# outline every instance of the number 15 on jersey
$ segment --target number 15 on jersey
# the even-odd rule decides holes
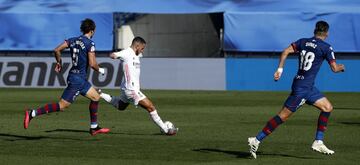
[[[77,66],[78,61],[79,49],[75,48],[73,48],[72,55],[71,55],[73,66]]]

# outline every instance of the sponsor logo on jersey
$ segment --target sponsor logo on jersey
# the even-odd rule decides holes
[[[296,79],[300,80],[304,80],[306,78],[302,75],[296,75]]]

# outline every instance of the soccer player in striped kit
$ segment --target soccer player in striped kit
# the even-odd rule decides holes
[[[90,110],[90,127],[89,134],[94,135],[101,133],[106,133],[110,131],[108,128],[102,128],[98,126],[97,119],[98,101],[99,103],[100,96],[95,89],[87,80],[87,71],[89,66],[94,70],[102,74],[105,74],[105,69],[99,67],[96,61],[95,52],[95,43],[91,39],[94,35],[96,26],[94,21],[90,19],[86,19],[81,22],[80,28],[83,35],[76,37],[70,38],[66,40],[58,46],[54,50],[56,61],[57,61],[55,69],[56,72],[60,72],[62,68],[61,52],[65,49],[69,48],[72,60],[72,66],[69,72],[67,79],[67,87],[64,91],[59,102],[57,103],[49,103],[42,107],[35,109],[25,110],[24,124],[24,128],[27,129],[31,120],[38,116],[49,113],[56,112],[63,110],[71,105],[78,95],[80,94],[90,99],[89,112]]]
[[[284,64],[287,57],[290,53],[299,53],[299,62],[297,75],[294,77],[292,87],[292,92],[285,102],[281,111],[274,117],[269,120],[261,132],[259,132],[257,136],[248,138],[248,142],[250,147],[250,152],[253,157],[256,158],[256,152],[261,141],[275,130],[278,126],[284,122],[299,108],[305,103],[312,105],[320,110],[320,114],[318,120],[318,124],[315,139],[312,145],[312,150],[329,155],[335,153],[334,151],[327,148],[324,144],[323,140],[328,121],[330,114],[333,109],[332,105],[328,99],[314,86],[314,81],[323,61],[326,60],[330,66],[331,70],[336,73],[344,71],[345,69],[344,65],[336,63],[334,53],[332,47],[324,41],[328,36],[329,24],[324,21],[317,21],[314,33],[314,37],[300,39],[293,43],[282,52],[277,70],[274,74],[274,79],[275,81],[279,80],[283,71]]]

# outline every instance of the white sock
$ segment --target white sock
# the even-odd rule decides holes
[[[168,130],[168,129],[165,124],[164,124],[162,120],[158,114],[156,110],[153,111],[149,113],[150,115],[150,116],[154,122],[155,123],[165,132],[169,131]]]
[[[98,124],[92,124],[89,126],[93,129],[97,128],[98,126]]]
[[[101,93],[100,96],[102,98],[107,102],[110,103],[112,99],[112,98],[109,94],[103,93]]]
[[[316,143],[320,143],[323,144],[323,141],[321,140],[315,140]]]
[[[31,110],[31,114],[30,112],[31,117],[35,117],[36,115],[36,111],[35,110]]]

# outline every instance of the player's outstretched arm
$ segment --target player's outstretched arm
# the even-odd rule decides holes
[[[330,65],[332,71],[336,73],[340,72],[344,72],[345,70],[345,66],[342,64],[338,64],[335,62],[331,62]]]
[[[112,52],[109,56],[110,58],[115,59],[118,57],[116,55],[115,52]]]
[[[97,71],[102,74],[105,74],[105,70],[104,68],[100,68],[96,60],[95,53],[96,52],[88,52],[89,64],[90,67],[96,71]]]
[[[279,61],[279,63],[278,68],[274,74],[274,80],[277,81],[279,80],[282,74],[284,65],[285,63],[285,61],[287,57],[290,53],[294,53],[294,50],[292,46],[291,45],[289,46],[285,49],[284,50],[281,55]]]
[[[109,56],[110,58],[115,59],[124,59],[126,55],[125,55],[124,51],[120,51],[118,52],[112,52]]]
[[[68,47],[68,45],[66,41],[56,47],[54,50],[54,54],[57,62],[56,65],[55,70],[56,72],[60,72],[62,68],[61,52]]]

